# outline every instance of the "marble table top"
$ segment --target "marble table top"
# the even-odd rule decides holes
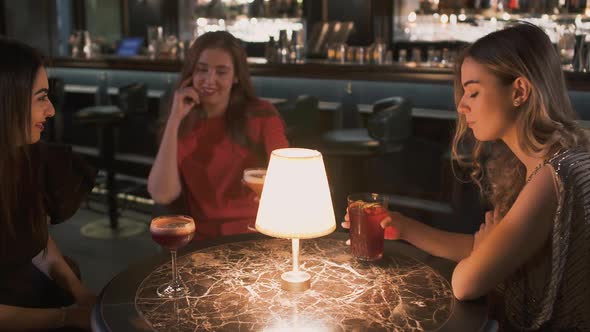
[[[145,278],[137,291],[136,308],[156,331],[182,331],[207,330],[213,331],[261,330],[280,330],[284,328],[309,328],[315,331],[349,330],[357,328],[379,328],[404,331],[429,331],[436,330],[447,321],[453,308],[454,300],[449,283],[431,268],[414,259],[402,256],[390,256],[377,263],[362,263],[353,258],[343,241],[331,239],[301,240],[301,270],[308,272],[313,276],[311,289],[304,292],[291,292],[280,289],[280,274],[291,269],[291,241],[280,239],[268,239],[241,242],[207,248],[181,257],[178,262],[181,277],[190,290],[190,295],[177,300],[161,299],[156,296],[156,288],[170,279],[170,264],[163,264]]]
[[[137,279],[134,298],[127,301],[117,301],[114,296],[106,296],[113,285],[107,286],[101,297],[101,305],[93,320],[109,326],[109,330],[117,331],[126,318],[106,319],[115,314],[133,316],[127,321],[138,330],[169,331],[362,331],[372,330],[403,331],[452,331],[465,325],[481,327],[485,320],[485,305],[460,303],[454,299],[447,277],[429,264],[401,250],[393,250],[387,243],[383,260],[371,263],[356,261],[340,236],[301,241],[300,269],[312,275],[311,289],[303,292],[289,292],[280,288],[280,274],[291,269],[291,241],[282,239],[260,238],[222,244],[188,252],[178,258],[179,274],[190,291],[189,295],[176,299],[158,298],[155,288],[171,279],[170,262],[161,260],[138,279],[137,272],[133,279]],[[132,289],[126,291],[130,296]]]

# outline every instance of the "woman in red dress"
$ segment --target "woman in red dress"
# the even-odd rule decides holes
[[[254,193],[241,183],[244,169],[255,167],[266,167],[268,157],[272,150],[288,146],[283,122],[275,108],[270,104],[257,98],[249,76],[246,54],[239,41],[229,33],[219,31],[206,33],[197,39],[189,50],[166,120],[158,153],[148,179],[148,190],[156,203],[166,205],[180,200],[197,223],[196,239],[211,238],[228,235],[252,232],[258,207]]]

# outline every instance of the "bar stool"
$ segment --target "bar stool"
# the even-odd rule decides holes
[[[333,184],[334,202],[338,214],[344,210],[346,192],[376,190],[367,185],[371,181],[367,179],[371,175],[368,171],[368,166],[372,159],[378,159],[391,154],[402,151],[411,134],[412,128],[411,105],[409,101],[401,97],[392,97],[376,101],[373,106],[373,114],[369,117],[366,128],[351,128],[337,129],[326,132],[322,137],[320,150],[326,157],[327,168],[332,176],[329,183]],[[402,159],[397,163],[403,163]],[[394,168],[400,168],[397,164]]]
[[[380,100],[373,104],[373,113],[369,118],[367,124],[367,128],[347,128],[331,130],[324,134],[322,138],[322,144],[327,154],[342,155],[360,155],[367,156],[375,152],[386,153],[400,150],[405,142],[411,135],[412,122],[411,109],[411,105],[408,100],[401,97],[392,97]]]
[[[285,122],[286,128],[286,135],[291,145],[298,147],[314,148],[317,144],[320,134],[320,120],[319,101],[317,97],[309,95],[299,95],[293,103],[289,103],[278,108],[280,114]]]
[[[93,238],[105,239],[127,237],[139,234],[147,228],[146,224],[119,216],[117,196],[118,192],[115,176],[116,172],[115,167],[116,133],[117,127],[122,124],[126,117],[130,113],[147,111],[147,88],[144,84],[135,83],[119,88],[119,100],[118,105],[105,105],[100,103],[110,102],[105,96],[106,90],[99,87],[96,98],[98,105],[81,109],[74,114],[75,120],[81,124],[96,127],[98,132],[100,158],[102,162],[102,167],[106,173],[105,187],[106,191],[106,202],[108,210],[108,218],[98,220],[84,225],[81,230],[82,235]]]

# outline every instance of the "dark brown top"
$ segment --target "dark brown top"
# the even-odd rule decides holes
[[[15,236],[7,245],[8,251],[0,254],[0,303],[11,304],[13,300],[19,298],[21,292],[27,292],[22,288],[26,286],[25,280],[30,280],[31,266],[31,260],[47,246],[47,236],[43,239],[38,239],[33,236],[34,227],[48,227],[46,223],[35,223],[30,217],[31,202],[36,190],[40,190],[43,199],[44,213],[49,219],[52,224],[60,223],[70,218],[77,210],[81,202],[93,187],[97,171],[84,162],[80,157],[72,153],[71,147],[44,143],[38,143],[31,146],[31,160],[34,166],[35,178],[31,180],[30,185],[23,186],[15,212],[18,221],[15,225]]]

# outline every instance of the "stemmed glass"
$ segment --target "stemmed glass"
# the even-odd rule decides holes
[[[157,294],[161,297],[174,298],[183,296],[189,293],[186,286],[179,277],[176,262],[176,251],[190,242],[194,235],[196,227],[194,221],[191,217],[182,215],[170,215],[157,217],[152,220],[150,226],[150,230],[153,240],[166,249],[170,250],[172,265],[172,280],[168,283],[160,285],[157,289]]]
[[[259,201],[262,193],[263,188],[266,175],[266,168],[246,168],[243,173],[242,183],[246,185],[248,188],[254,192],[256,196],[254,200],[257,202]],[[254,227],[248,224],[248,229],[252,231],[257,231]]]
[[[247,186],[256,194],[258,198],[261,196],[262,191],[266,174],[266,168],[248,168],[244,170],[243,177],[243,183]]]

